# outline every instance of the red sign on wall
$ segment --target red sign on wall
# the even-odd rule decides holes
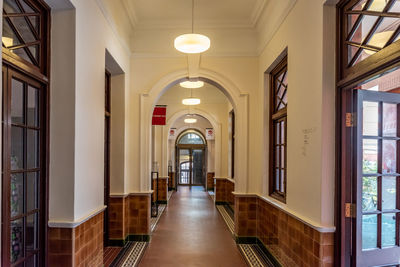
[[[155,107],[153,113],[152,121],[152,125],[166,125],[166,110],[167,106],[163,105],[158,105],[156,106]]]

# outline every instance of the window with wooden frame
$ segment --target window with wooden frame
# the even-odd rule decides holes
[[[363,61],[396,41],[400,38],[400,24],[399,20],[400,12],[400,1],[394,0],[357,0],[355,1],[350,1],[343,10],[341,14],[341,29],[340,36],[343,41],[341,44],[342,58],[342,75],[353,73],[358,67],[351,71],[349,69],[357,65]]]
[[[48,41],[47,35],[49,31],[48,29],[49,25],[48,20],[47,11],[39,1],[25,0],[5,0],[3,4],[3,28],[2,41],[3,51],[9,56],[17,60],[22,61],[30,67],[38,68],[43,74],[46,74],[47,62],[46,56],[48,45],[47,41]]]
[[[271,71],[270,76],[270,150],[270,165],[269,188],[269,195],[283,202],[286,202],[287,164],[287,103],[288,78],[287,67],[287,56],[285,56],[281,62]]]

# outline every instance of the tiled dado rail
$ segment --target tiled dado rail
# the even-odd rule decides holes
[[[67,267],[94,266],[102,266],[103,262],[103,234],[104,230],[103,226],[104,220],[104,207],[89,216],[80,222],[49,222],[48,235],[48,260],[49,266]]]
[[[235,236],[238,243],[252,243],[256,242],[266,249],[266,253],[272,254],[282,266],[333,266],[334,244],[334,227],[323,227],[315,226],[289,213],[271,201],[258,195],[240,194],[235,194]]]
[[[215,204],[229,204],[233,209],[234,205],[235,199],[233,193],[235,185],[235,181],[229,178],[224,178],[214,177],[215,182],[215,186],[214,190],[215,194]]]
[[[108,218],[109,223],[108,227],[109,233],[109,244],[112,246],[123,246],[128,241],[149,241],[150,231],[151,196],[152,192],[145,192],[143,193],[132,193],[128,195],[114,195],[110,196],[108,213],[109,219]]]
[[[169,176],[164,176],[166,177],[159,177],[158,184],[158,203],[165,204],[167,204],[168,188],[168,184]],[[153,188],[154,190],[153,195],[153,199],[156,199],[156,192],[157,188],[156,183],[157,185],[157,180],[155,179],[153,179]]]

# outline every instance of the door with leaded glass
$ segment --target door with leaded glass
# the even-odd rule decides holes
[[[356,266],[398,266],[400,262],[399,232],[400,220],[400,117],[400,94],[366,90],[356,90],[358,115],[357,128],[357,141],[356,197],[357,201],[355,246],[356,252]]]
[[[3,187],[2,218],[2,266],[12,266],[25,267],[44,266],[45,222],[45,210],[44,205],[46,192],[44,179],[45,173],[43,158],[45,151],[43,151],[45,134],[43,114],[44,110],[44,87],[35,80],[6,66],[3,70],[3,117],[2,121],[3,137],[3,162],[2,183]]]

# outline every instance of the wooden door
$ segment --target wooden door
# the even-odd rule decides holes
[[[400,222],[400,105],[400,94],[362,90],[356,90],[356,98],[357,116],[355,141],[357,148],[355,175],[356,217],[354,221],[355,225],[355,250],[357,266],[397,266],[400,262],[399,232]]]
[[[2,122],[3,136],[2,158],[3,164],[2,183],[3,187],[2,192],[2,266],[44,266],[45,234],[46,224],[45,220],[46,216],[45,202],[46,190],[45,180],[46,174],[46,163],[45,159],[46,149],[46,130],[45,126],[46,98],[45,86],[33,79],[6,66],[3,69],[3,118]]]

